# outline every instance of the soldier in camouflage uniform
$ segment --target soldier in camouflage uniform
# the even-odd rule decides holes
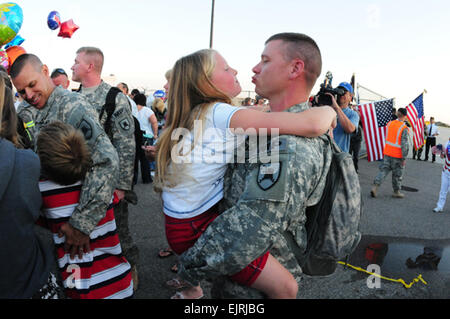
[[[128,204],[125,198],[126,193],[132,191],[132,183],[134,172],[135,150],[134,125],[134,121],[132,117],[131,108],[127,98],[123,93],[119,93],[116,98],[115,103],[116,106],[111,119],[112,126],[110,138],[113,145],[117,151],[119,159],[119,178],[115,191],[119,198],[120,202],[115,206],[114,210],[119,236],[124,254],[132,266],[134,279],[135,283],[134,287],[137,288],[137,270],[136,266],[139,258],[139,251],[130,234],[128,220]],[[91,47],[82,47],[77,52],[74,65],[71,68],[73,72],[72,80],[76,82],[81,82],[81,94],[84,95],[93,107],[93,111],[99,116],[106,101],[106,97],[112,86],[101,80],[101,74],[104,58],[102,51],[100,49]],[[102,118],[99,119],[102,126],[106,123],[107,113],[104,112]]]
[[[325,139],[290,136],[280,136],[279,141],[272,139],[271,143],[279,145],[279,162],[265,163],[260,156],[247,155],[245,164],[231,164],[227,172],[224,183],[224,212],[212,222],[193,247],[183,254],[180,259],[179,275],[184,280],[196,284],[203,279],[213,279],[212,296],[216,298],[259,298],[263,297],[257,290],[235,284],[226,277],[241,270],[253,260],[268,251],[299,281],[302,273],[300,265],[302,254],[306,249],[305,212],[307,206],[315,205],[321,198],[332,157],[331,149]],[[309,108],[307,101],[310,93],[321,71],[321,58],[320,51],[313,39],[305,35],[293,33],[283,33],[272,36],[267,42],[260,63],[253,68],[256,92],[269,100],[272,111],[301,112]],[[285,238],[294,238],[296,248],[291,250]]]
[[[67,123],[82,131],[92,153],[92,167],[86,175],[81,192],[79,204],[75,209],[68,223],[62,226],[61,230],[66,237],[66,250],[70,250],[72,258],[76,253],[82,255],[83,251],[89,251],[89,235],[100,220],[104,217],[113,194],[115,184],[118,178],[118,158],[117,153],[97,120],[89,110],[90,106],[86,99],[78,94],[70,92],[54,85],[49,75],[48,67],[41,62],[34,54],[24,54],[17,59],[11,68],[10,75],[17,90],[25,99],[22,114],[29,114],[27,120],[34,121],[34,126],[29,130],[34,143],[41,128],[51,122],[57,120]]]
[[[384,153],[383,161],[379,167],[379,171],[374,181],[374,184],[371,190],[371,197],[377,197],[377,190],[388,174],[392,171],[392,184],[394,192],[392,196],[395,198],[403,198],[404,194],[400,192],[401,188],[404,169],[406,164],[406,160],[409,150],[409,129],[404,122],[406,121],[407,111],[405,108],[400,108],[397,112],[397,119],[388,123],[387,127],[386,145],[383,153]],[[397,132],[397,126],[394,133],[393,131],[391,135],[395,137],[391,144],[389,140],[391,134],[389,134],[391,125],[396,124],[400,128]],[[399,139],[397,138],[401,133],[400,145],[395,145]]]

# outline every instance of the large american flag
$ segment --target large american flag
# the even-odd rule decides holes
[[[424,143],[424,125],[425,127],[424,118],[423,97],[423,93],[418,97],[410,104],[406,107],[407,111],[407,117],[413,129],[413,135],[414,147],[416,150],[421,147]]]
[[[383,100],[360,105],[357,106],[360,112],[367,152],[369,162],[383,159],[383,152],[385,144],[386,134],[386,126],[392,119],[393,99],[386,100]]]

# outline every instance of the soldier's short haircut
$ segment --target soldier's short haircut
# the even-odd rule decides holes
[[[10,75],[12,79],[16,78],[19,75],[23,68],[27,63],[31,63],[35,68],[37,71],[40,70],[43,65],[41,61],[36,55],[32,54],[25,53],[25,54],[20,55],[14,62],[10,69]]]
[[[320,74],[321,74],[322,64],[321,52],[316,42],[310,37],[304,34],[298,33],[279,33],[270,37],[265,44],[275,40],[280,40],[286,43],[287,45],[285,52],[285,58],[287,62],[297,58],[302,60],[305,65],[305,78],[308,85],[312,88]]]
[[[92,164],[91,154],[83,135],[81,131],[77,130],[70,125],[59,121],[55,121],[50,123],[41,129],[37,139],[37,153],[40,157],[42,174],[45,178],[62,185],[71,185],[78,181],[83,180],[85,176]]]
[[[85,53],[90,59],[91,57],[91,61],[94,65],[95,70],[100,74],[101,74],[104,62],[104,55],[102,51],[98,48],[94,47],[82,47],[77,50],[77,54],[81,53]]]

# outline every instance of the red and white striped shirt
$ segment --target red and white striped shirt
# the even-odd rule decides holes
[[[68,222],[79,200],[82,185],[80,182],[67,186],[63,186],[50,181],[40,181],[39,185],[43,199],[43,203],[41,223],[48,227],[53,234],[53,238],[56,248],[57,261],[64,284],[66,295],[73,299],[119,299],[131,297],[133,293],[133,284],[131,276],[131,267],[123,255],[116,228],[113,206],[118,201],[115,197],[108,208],[105,217],[101,219],[90,235],[90,246],[91,252],[83,254],[81,260],[77,255],[72,260],[69,253],[64,252],[65,237],[58,237],[58,232],[62,224]]]

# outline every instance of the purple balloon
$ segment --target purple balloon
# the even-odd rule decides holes
[[[51,11],[48,16],[47,22],[48,26],[51,30],[54,30],[60,27],[61,23],[60,14],[56,11]]]

